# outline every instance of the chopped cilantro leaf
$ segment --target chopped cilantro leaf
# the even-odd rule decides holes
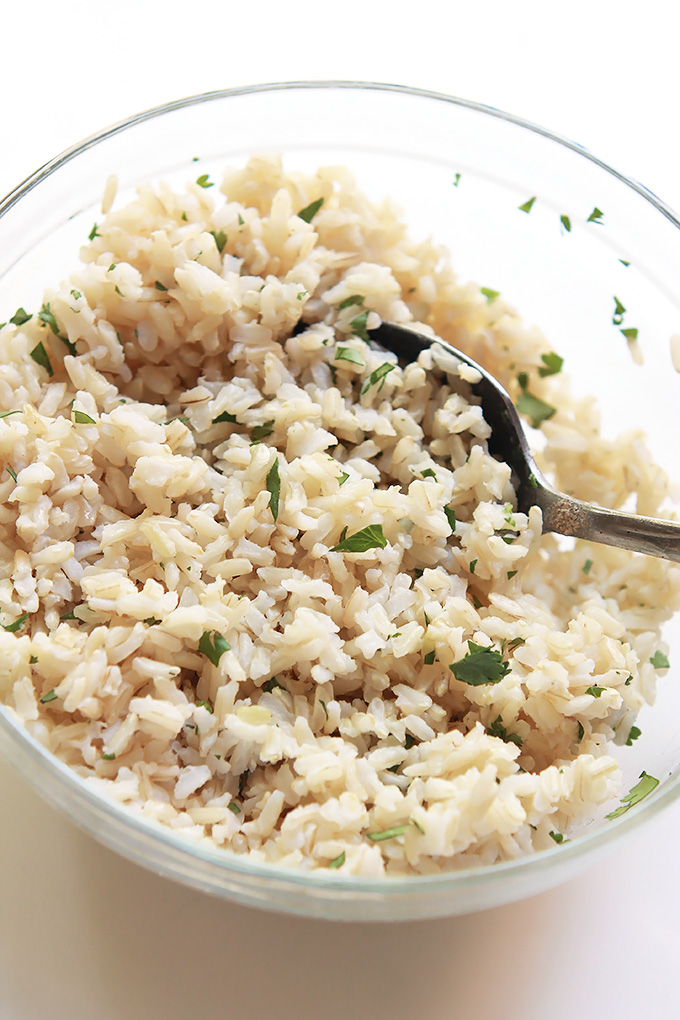
[[[582,740],[585,732],[582,724],[579,720],[577,724],[578,726],[578,732],[577,741],[579,744]]]
[[[212,420],[212,424],[227,422],[231,423],[238,424],[236,417],[228,412],[224,411]]]
[[[153,617],[149,617],[143,621],[146,625],[151,626],[159,624],[161,621],[160,619]]]
[[[586,222],[602,223],[603,212],[596,206],[588,217]]]
[[[416,738],[410,734],[406,734],[404,744],[404,748],[408,751],[413,747],[416,742]]]
[[[225,246],[227,242],[227,235],[222,231],[216,232],[211,230],[210,232],[214,239],[219,254],[222,254]]]
[[[38,660],[37,656],[32,655],[29,659],[29,664],[31,665],[35,664],[39,661]]]
[[[59,332],[59,327],[55,317],[51,310],[50,304],[43,304],[38,315],[39,320],[48,325],[54,335],[63,342],[71,355],[76,355],[77,351],[75,345]]]
[[[204,174],[197,177],[196,183],[202,188],[206,189],[214,186],[214,182],[211,182],[208,174]]]
[[[29,613],[24,613],[9,625],[2,625],[3,629],[7,632],[14,633],[21,629],[27,621]]]
[[[346,361],[357,365],[361,367],[365,367],[365,363],[361,354],[353,349],[348,347],[338,347],[335,356],[335,361]]]
[[[560,221],[561,225],[567,232],[571,232],[571,224],[570,217],[563,213],[560,217]]]
[[[242,809],[235,801],[231,801],[227,807],[232,813],[237,814],[242,814]]]
[[[518,412],[527,416],[533,428],[539,428],[543,422],[551,418],[556,413],[556,408],[532,394],[524,387],[522,392],[516,400],[516,407]]]
[[[350,477],[349,474],[350,473],[342,472],[340,476],[339,475],[337,479],[340,487],[341,486],[342,486],[346,480]]]
[[[168,288],[164,285],[160,281],[156,280],[154,285],[155,287],[158,291],[167,292]]]
[[[270,494],[270,501],[269,505],[274,521],[278,518],[280,494],[280,483],[278,455],[274,460],[274,461],[266,477],[266,487]]]
[[[421,472],[420,473],[423,479],[430,477],[436,479],[436,474],[434,470],[430,468],[428,468]]]
[[[350,327],[355,335],[366,342],[370,340],[366,327],[366,322],[370,311],[366,310],[354,318],[350,323]]]
[[[389,362],[385,362],[374,370],[364,384],[362,389],[362,393],[366,392],[371,387],[379,382],[380,384],[378,392],[382,389],[386,376],[398,366]]]
[[[474,560],[470,561],[469,568],[471,574],[474,574],[478,560],[478,559],[475,558]]]
[[[425,665],[430,665],[434,663],[435,659],[435,651],[434,649],[424,655],[423,660]]]
[[[564,840],[563,834],[555,831],[550,831],[549,834],[556,844],[561,844]]]
[[[670,667],[670,664],[668,659],[661,651],[657,650],[649,661],[657,669],[666,669]]]
[[[277,687],[285,691],[287,690],[275,677],[271,677],[270,680],[266,681],[262,688],[266,693],[271,693],[273,689]]]
[[[325,701],[321,699],[319,699],[319,703],[320,703],[324,711],[326,718],[327,720],[328,718],[328,711],[327,706]]]
[[[620,330],[627,340],[629,342],[637,340],[638,336],[638,328],[626,328]]]
[[[344,850],[335,858],[329,862],[328,867],[330,869],[338,869],[344,864],[346,859],[346,854]]]
[[[35,362],[46,370],[50,378],[55,374],[51,364],[49,357],[42,341],[40,341],[30,352],[30,356]]]
[[[46,704],[56,699],[57,695],[55,689],[53,689],[40,698],[40,701],[42,704]]]
[[[198,646],[198,651],[205,655],[212,663],[214,666],[218,666],[220,660],[223,654],[230,650],[231,646],[219,632],[215,631],[205,631],[200,640]]]
[[[543,367],[539,367],[538,372],[540,377],[546,377],[552,375],[557,374],[561,371],[563,364],[563,358],[553,352],[540,355],[544,365]]]
[[[238,224],[241,226],[245,225],[245,222],[243,218],[239,212],[238,217]]]
[[[320,209],[325,199],[322,197],[308,205],[298,212],[298,217],[308,223],[312,222],[311,221]]]
[[[632,675],[629,675],[624,683],[625,687],[626,686],[630,685],[633,679]]]
[[[79,300],[82,296],[81,292],[75,289],[71,289],[70,293],[74,300]]]
[[[395,838],[404,834],[408,830],[408,825],[404,824],[378,832],[367,833],[369,839],[375,842],[383,841],[389,839]]]
[[[509,580],[516,575],[518,571],[516,569],[507,572],[507,579]]]
[[[274,429],[274,419],[271,419],[263,424],[255,427],[251,431],[251,440],[254,442],[259,442],[273,433]]]
[[[20,408],[16,410],[11,410],[0,413],[0,419],[3,419],[15,414],[20,413],[22,413],[21,412]]]
[[[624,267],[628,267],[630,266],[630,262],[622,259],[619,259],[619,261]]]
[[[461,173],[455,173],[454,177],[453,186],[458,188],[461,177]]]
[[[31,319],[32,315],[26,312],[24,308],[21,306],[9,320],[9,323],[19,326],[24,324]]]
[[[595,698],[600,698],[602,694],[605,690],[605,688],[597,685],[592,685],[587,689],[585,693],[594,697]]]
[[[74,410],[74,419],[77,424],[96,424],[96,421],[89,415],[84,412],[79,410]]]
[[[586,575],[589,574],[593,564],[593,560],[587,558],[582,568],[582,572]]]
[[[497,299],[500,295],[500,292],[484,287],[480,288],[481,293],[486,297],[487,303],[491,303]]]
[[[473,641],[468,641],[469,652],[465,657],[449,667],[458,680],[473,686],[499,683],[510,670],[509,664],[502,658],[502,654],[496,650],[477,645]]]
[[[117,757],[115,753],[108,753],[104,752],[106,753],[102,753],[102,760],[111,761],[109,760],[113,760]]]
[[[98,229],[98,224],[95,222],[88,236],[89,241],[93,241],[95,237],[100,236]]]
[[[622,802],[618,808],[606,815],[606,819],[613,819],[623,814],[652,792],[659,784],[659,780],[643,771],[640,776],[639,781],[625,796],[621,798]]]
[[[626,742],[625,741],[626,746],[632,746],[633,742],[641,736],[641,730],[636,726],[632,726],[629,732]]]
[[[621,325],[626,309],[622,304],[618,298],[614,295],[615,308],[612,319],[612,323],[615,325]]]
[[[506,742],[511,742],[521,748],[523,743],[522,738],[517,734],[507,732],[506,728],[503,724],[501,715],[499,715],[490,726],[486,727],[486,731],[489,735],[497,737]]]
[[[531,210],[535,201],[536,201],[536,196],[533,196],[524,203],[519,206],[519,210],[524,212],[528,214]]]
[[[214,709],[212,704],[207,700],[200,700],[195,702],[196,707],[204,707],[210,714],[214,714]]]
[[[444,506],[444,512],[447,518],[447,520],[453,533],[456,529],[456,519],[455,510],[450,506]]]
[[[338,544],[332,547],[330,551],[353,552],[364,552],[374,548],[385,548],[387,544],[387,540],[384,536],[381,524],[373,524],[364,528],[350,536],[341,538]]]
[[[361,306],[364,302],[364,295],[354,294],[341,301],[337,306],[337,310],[342,310],[356,305]]]

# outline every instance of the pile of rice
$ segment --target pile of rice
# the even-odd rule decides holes
[[[487,454],[488,427],[457,363],[437,347],[404,369],[362,339],[379,321],[414,322],[472,355],[518,396],[518,380],[558,410],[544,425],[543,465],[562,489],[613,508],[633,495],[640,513],[657,514],[668,492],[638,433],[609,444],[600,438],[593,404],[571,400],[564,376],[538,373],[551,346],[502,301],[456,280],[442,248],[410,240],[393,204],[370,205],[345,168],[323,168],[314,175],[284,174],[278,157],[260,157],[226,173],[221,188],[203,177],[179,194],[164,184],[143,186],[133,203],[112,211],[116,181],[107,186],[103,213],[70,280],[45,294],[43,308],[0,329],[0,410],[15,412],[0,418],[0,624],[0,699],[36,739],[103,793],[186,837],[262,861],[362,875],[427,874],[512,858],[545,848],[619,792],[620,773],[607,745],[628,737],[640,706],[653,700],[661,624],[680,603],[680,568],[659,560],[542,535],[540,510],[517,514],[510,469]]]

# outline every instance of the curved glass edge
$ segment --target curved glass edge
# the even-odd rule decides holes
[[[177,835],[169,828],[137,816],[130,809],[90,787],[84,779],[44,747],[0,706],[0,750],[8,763],[16,767],[41,795],[48,796],[31,770],[29,758],[59,784],[63,793],[85,804],[112,828],[119,823],[136,835],[141,843],[150,838],[172,854],[178,851],[207,865],[247,878],[267,879],[278,885],[292,886],[311,895],[327,894],[328,898],[341,897],[348,893],[372,895],[401,893],[436,894],[462,887],[484,884],[487,888],[513,876],[566,869],[570,863],[636,829],[643,820],[651,818],[674,801],[680,793],[680,776],[660,788],[646,801],[591,833],[586,833],[560,845],[528,856],[483,867],[475,867],[434,875],[386,876],[377,880],[360,876],[343,876],[320,869],[308,871],[288,869],[274,863],[253,862],[227,851],[195,844]],[[177,861],[168,860],[165,865],[156,869],[187,881],[187,877]],[[133,854],[121,846],[116,847],[127,856],[156,868],[146,855]],[[103,836],[94,825],[86,825],[80,820],[79,824],[97,838]],[[232,895],[232,891],[212,885],[212,891]],[[28,770],[20,769],[22,756],[27,759]],[[11,748],[19,752],[18,760],[6,752]]]
[[[464,888],[495,886],[513,876],[543,873],[558,882],[571,863],[609,845],[672,803],[680,794],[680,774],[667,782],[642,804],[593,832],[575,838],[566,844],[510,861],[431,876],[384,877],[378,880],[354,876],[332,875],[320,869],[309,871],[283,869],[280,865],[249,861],[227,851],[198,845],[176,836],[173,831],[136,816],[125,807],[88,787],[85,780],[49,752],[0,706],[0,739],[0,750],[12,766],[19,763],[5,752],[11,747],[60,785],[64,795],[92,808],[108,824],[107,841],[125,856],[166,875],[209,891],[256,904],[255,896],[239,895],[223,881],[219,882],[190,875],[180,861],[186,857],[199,861],[206,870],[215,866],[221,872],[248,879],[266,880],[273,887],[290,889],[327,900],[355,895],[367,898],[414,894],[431,896]],[[502,120],[551,140],[577,153],[637,193],[680,230],[680,221],[668,206],[644,186],[609,166],[582,146],[540,126],[490,106],[428,90],[372,82],[332,80],[328,81],[292,81],[240,87],[198,94],[149,109],[117,123],[63,151],[24,180],[0,202],[0,218],[45,179],[86,150],[142,122],[192,106],[237,96],[287,90],[344,89],[399,93],[450,104]],[[139,853],[111,836],[119,822],[138,837]],[[169,854],[165,862],[156,867],[142,845],[150,838]],[[41,795],[48,796],[30,766],[24,774]],[[98,839],[105,835],[79,817],[74,821]],[[278,907],[291,912],[310,913],[302,906],[297,908],[288,904]],[[507,901],[538,890],[529,890],[507,895]],[[546,876],[541,889],[552,883]]]
[[[676,227],[680,228],[680,221],[673,210],[654,193],[634,179],[618,171],[594,155],[585,147],[540,125],[492,106],[430,90],[395,84],[356,80],[292,80],[285,82],[273,82],[200,93],[142,111],[82,140],[54,157],[19,184],[0,201],[0,217],[46,177],[81,153],[109,138],[145,121],[192,106],[232,97],[294,89],[303,90],[322,90],[342,89],[403,94],[450,104],[502,120],[541,136],[575,152],[599,167],[636,192],[653,206]]]

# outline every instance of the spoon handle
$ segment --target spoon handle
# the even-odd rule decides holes
[[[645,554],[680,562],[680,523],[665,521],[648,517],[628,514],[592,505],[558,492],[545,483],[534,489],[533,502],[542,508],[544,530],[613,546]]]

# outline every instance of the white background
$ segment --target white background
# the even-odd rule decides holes
[[[680,1017],[675,975],[680,957],[680,806],[671,809],[581,877],[553,891],[507,907],[463,918],[402,925],[334,925],[270,915],[234,906],[154,877],[97,846],[37,797],[9,767],[0,764],[0,1020],[174,1020],[180,1018],[266,1020],[448,1018],[655,1018]],[[656,0],[639,3],[573,0],[569,5],[527,0],[457,3],[346,0],[341,4],[261,0],[248,6],[219,0],[147,0],[24,2],[2,13],[0,195],[62,149],[106,125],[152,105],[202,91],[267,81],[318,78],[368,79],[434,89],[506,109],[578,141],[680,210],[678,32],[680,16],[675,5]]]

